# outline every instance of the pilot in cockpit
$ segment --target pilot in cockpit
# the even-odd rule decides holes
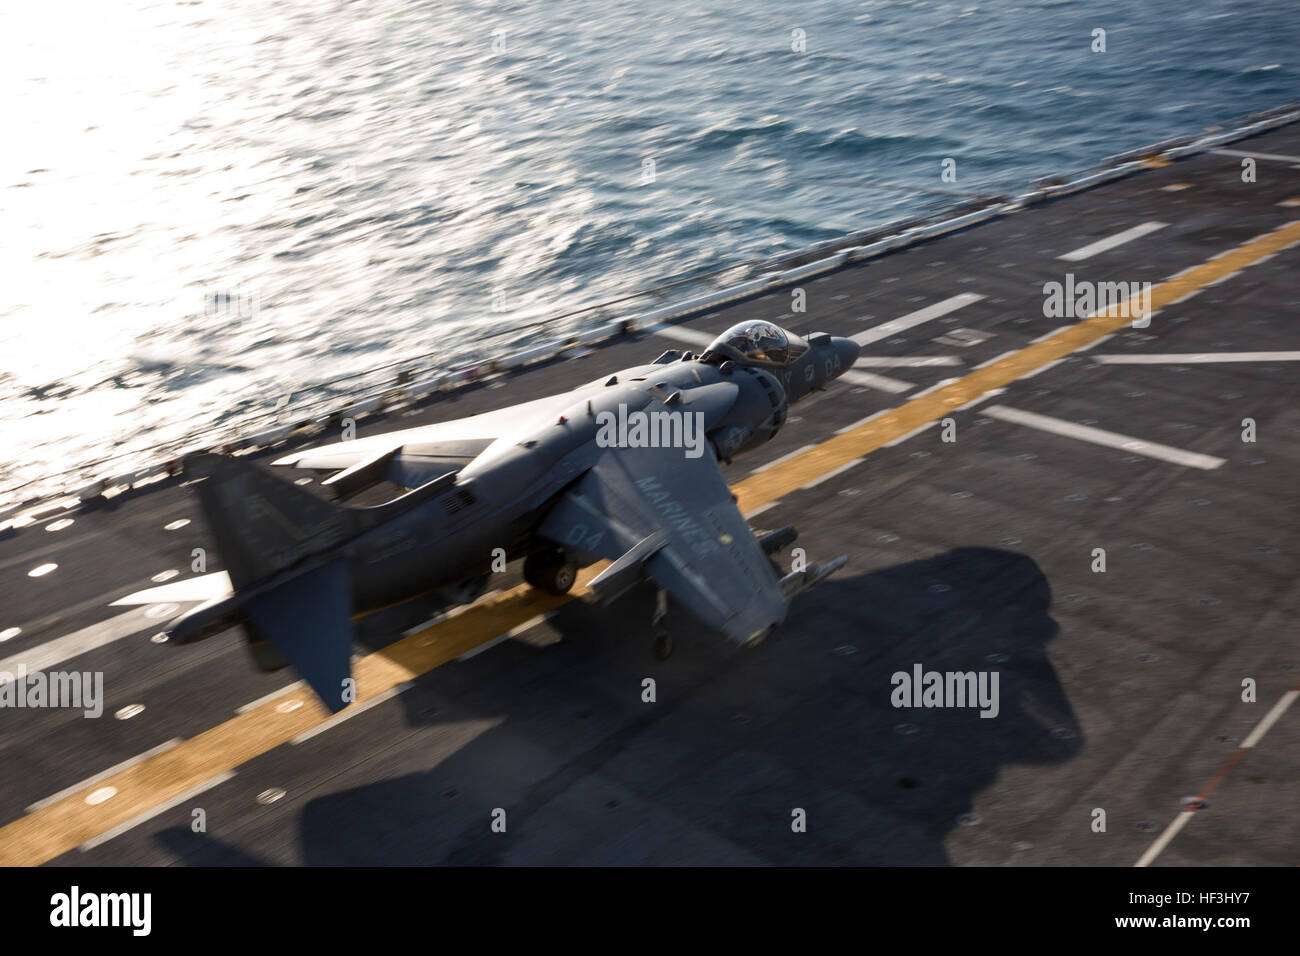
[[[769,322],[758,320],[751,320],[737,324],[716,338],[702,354],[701,359],[706,362],[720,363],[728,360],[775,368],[784,368],[796,360],[807,351],[808,345],[797,336]]]

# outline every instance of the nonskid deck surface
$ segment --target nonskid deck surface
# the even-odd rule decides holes
[[[430,608],[396,608],[360,623],[362,702],[329,727],[302,690],[244,707],[291,684],[292,672],[255,673],[235,632],[184,649],[153,642],[170,608],[109,606],[170,570],[189,577],[192,548],[214,550],[190,491],[177,483],[116,501],[52,531],[37,523],[0,540],[0,630],[22,628],[0,645],[1,667],[104,673],[105,715],[94,720],[68,709],[0,709],[0,857],[6,863],[411,863],[1300,864],[1300,708],[1290,707],[1300,674],[1296,474],[1300,474],[1300,225],[1300,125],[1231,145],[1259,157],[1256,183],[1242,183],[1240,155],[1205,153],[801,283],[807,311],[793,312],[790,287],[411,410],[365,421],[361,435],[489,410],[561,390],[678,347],[695,348],[741,318],[764,317],[797,330],[860,336],[864,356],[853,376],[797,407],[780,437],[726,469],[756,529],[795,523],[810,561],[848,554],[848,567],[795,601],[786,626],[759,648],[738,653],[676,612],[676,656],[662,663],[650,655],[652,592],[642,588],[608,608],[541,601],[504,573],[489,606],[421,631]],[[1044,284],[1150,281],[1158,311],[1144,330],[1044,316]],[[998,716],[982,719],[977,708],[895,708],[891,675],[921,670],[997,673]],[[1257,441],[1243,442],[1243,418],[1254,421]]]

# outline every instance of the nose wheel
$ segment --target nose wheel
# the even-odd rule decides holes
[[[672,636],[665,630],[660,630],[656,635],[653,642],[652,649],[654,656],[659,660],[666,660],[672,655],[674,648]]]
[[[564,553],[557,550],[545,550],[531,553],[525,558],[523,570],[525,581],[532,586],[553,595],[563,595],[571,589],[576,579],[577,565],[570,561]]]

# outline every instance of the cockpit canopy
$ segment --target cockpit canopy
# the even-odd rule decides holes
[[[758,320],[750,320],[733,326],[714,340],[701,356],[704,361],[720,362],[729,360],[767,367],[784,368],[800,357],[808,349],[808,345],[797,336],[769,322]]]

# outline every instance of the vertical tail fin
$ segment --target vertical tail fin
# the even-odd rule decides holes
[[[200,503],[236,591],[289,568],[311,555],[323,552],[374,526],[380,518],[379,514],[332,503],[276,477],[253,463],[216,454],[204,454],[188,459],[185,470],[206,478],[196,486]]]
[[[330,550],[384,520],[383,509],[354,509],[332,503],[274,476],[254,464],[220,455],[202,454],[187,461],[186,470],[205,478],[196,485],[200,503],[230,576],[246,632],[257,659],[267,658],[267,643],[279,658],[292,664],[332,712],[351,702],[350,681],[352,591],[348,561],[340,555],[328,556]]]

